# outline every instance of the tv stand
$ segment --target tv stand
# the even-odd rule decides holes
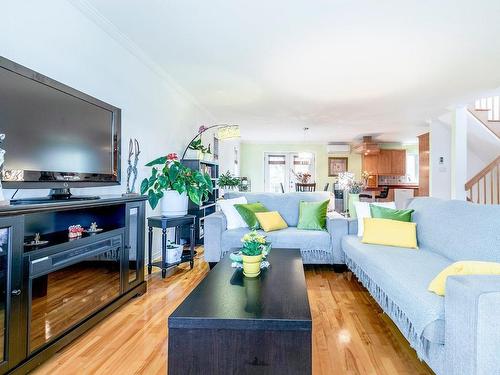
[[[37,197],[14,199],[10,201],[10,205],[36,204],[40,204],[57,202],[64,201],[77,201],[96,200],[101,198],[98,196],[78,196],[72,195],[69,188],[59,188],[55,189],[51,189],[48,196],[42,197]]]

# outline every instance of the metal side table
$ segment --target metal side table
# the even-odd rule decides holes
[[[195,243],[195,224],[196,216],[192,215],[186,215],[182,216],[171,217],[159,216],[147,217],[148,227],[148,274],[151,274],[153,266],[161,268],[162,272],[162,278],[165,278],[167,270],[182,263],[190,262],[190,268],[192,269],[194,265],[194,257],[195,253],[194,249]],[[175,228],[175,242],[179,243],[180,238],[179,233],[179,229],[184,226],[190,226],[190,248],[189,252],[183,251],[180,262],[172,263],[166,263],[167,255],[167,228]],[[162,231],[161,261],[152,262],[153,232],[153,228],[160,228]]]

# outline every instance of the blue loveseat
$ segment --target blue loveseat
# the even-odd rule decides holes
[[[474,275],[449,277],[446,286],[446,296],[442,297],[427,291],[430,281],[444,268],[456,261],[463,260],[475,260],[500,262],[500,206],[487,206],[458,201],[446,201],[433,198],[416,198],[410,202],[409,207],[414,209],[413,220],[417,225],[418,250],[376,245],[363,244],[357,234],[357,221],[349,220],[349,235],[343,237],[341,246],[343,260],[397,326],[420,357],[439,375],[483,375],[500,374],[500,276],[486,276]]]
[[[278,211],[287,223],[289,227],[285,229],[271,232],[265,234],[275,248],[300,248],[304,264],[334,264],[343,263],[343,254],[340,247],[340,241],[348,232],[348,222],[339,214],[329,214],[327,221],[327,227],[325,231],[301,230],[296,227],[298,223],[300,201],[324,201],[330,199],[330,192],[315,192],[311,193],[297,192],[283,194],[279,193],[245,193],[231,192],[224,195],[228,199],[244,196],[249,203],[260,202],[271,211]],[[241,246],[240,239],[250,228],[240,228],[228,230],[225,215],[221,212],[217,212],[206,217],[204,231],[204,242],[205,260],[210,263],[217,263],[230,249]]]

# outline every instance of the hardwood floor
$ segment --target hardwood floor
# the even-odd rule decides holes
[[[327,267],[306,266],[306,275],[310,304],[313,316],[313,375],[353,374],[432,374],[431,370],[418,360],[414,352],[393,324],[350,273],[336,274]],[[192,271],[187,264],[179,267],[173,275],[162,281],[159,270],[148,277],[148,293],[128,303],[34,371],[33,374],[165,374],[167,355],[167,317],[204,277],[208,271],[208,266],[202,259],[202,248]]]

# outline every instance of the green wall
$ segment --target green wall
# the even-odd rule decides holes
[[[268,144],[246,143],[242,142],[240,153],[240,175],[250,178],[253,193],[254,192],[260,192],[264,191],[264,152],[310,152],[315,154],[316,166],[316,177],[315,181],[319,189],[323,189],[324,185],[329,181],[331,185],[335,181],[335,177],[328,177],[328,156],[334,156],[343,157],[348,156],[348,171],[355,173],[356,178],[360,180],[361,170],[361,155],[352,153],[348,155],[344,154],[328,154],[326,148],[326,144]]]

